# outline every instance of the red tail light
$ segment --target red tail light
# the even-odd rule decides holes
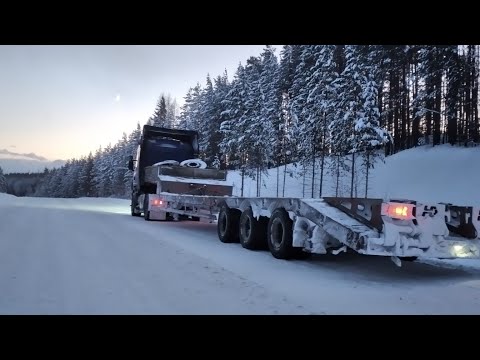
[[[153,205],[158,206],[163,204],[163,201],[158,199],[154,199],[156,200],[153,200]]]
[[[410,220],[414,218],[413,214],[413,210],[414,204],[394,203],[383,203],[382,206],[382,215],[397,219],[406,220]]]

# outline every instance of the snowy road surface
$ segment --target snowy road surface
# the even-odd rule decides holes
[[[274,259],[268,252],[245,251],[239,244],[221,244],[217,237],[215,225],[193,222],[147,222],[129,215],[129,201],[109,199],[58,199],[16,198],[0,193],[0,314],[457,314],[480,314],[480,262],[476,260],[435,261],[428,263],[406,263],[399,269],[388,259],[347,254],[319,257],[306,261],[282,261]]]

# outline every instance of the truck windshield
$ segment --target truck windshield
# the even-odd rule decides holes
[[[188,143],[169,138],[161,138],[148,139],[145,144],[143,158],[144,162],[143,166],[150,166],[158,162],[169,160],[174,160],[181,162],[188,159],[192,159],[194,155],[193,147]]]

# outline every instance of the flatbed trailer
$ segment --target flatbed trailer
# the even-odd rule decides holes
[[[269,249],[273,256],[281,259],[302,258],[312,254],[338,253],[350,249],[365,255],[392,256],[398,265],[400,259],[411,260],[419,257],[448,259],[457,258],[480,258],[480,208],[454,206],[449,204],[424,204],[406,200],[358,199],[329,197],[316,199],[222,196],[183,193],[179,194],[159,191],[148,195],[147,220],[180,219],[185,216],[217,223],[217,230],[220,241],[227,243],[239,241],[243,247],[251,250]],[[207,180],[173,177],[169,180],[182,184],[198,193],[219,185],[220,180]],[[162,189],[162,178],[159,174],[158,189]]]

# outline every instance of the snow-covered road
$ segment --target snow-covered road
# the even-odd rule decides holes
[[[274,259],[268,252],[253,252],[245,250],[238,244],[222,244],[217,238],[215,225],[195,222],[149,222],[129,216],[129,201],[109,199],[58,199],[16,198],[0,193],[0,314],[458,314],[480,314],[480,262],[476,260],[464,261],[435,261],[428,263],[406,263],[399,269],[388,259],[348,254],[318,257],[305,261],[282,261]]]

